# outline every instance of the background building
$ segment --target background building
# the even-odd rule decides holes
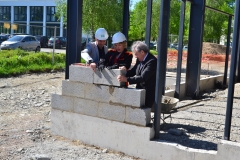
[[[0,0],[0,33],[7,33],[11,34],[16,33],[25,33],[33,35],[40,35],[53,36],[54,34],[54,29],[56,25],[56,36],[65,36],[65,32],[63,28],[63,18],[59,22],[57,19],[54,15],[56,11],[56,5],[55,0]]]

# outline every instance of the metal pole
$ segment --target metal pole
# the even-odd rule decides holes
[[[188,47],[187,63],[186,72],[186,84],[185,82],[186,90],[186,96],[190,97],[194,99],[198,98],[199,94],[200,73],[201,69],[202,49],[202,44],[204,25],[205,7],[206,0],[192,0],[190,14],[189,32]]]
[[[228,67],[229,55],[230,41],[231,30],[232,20],[232,16],[229,16],[228,23],[228,28],[227,43],[226,51],[225,66],[224,71],[223,86],[224,88],[227,87],[227,79]]]
[[[147,10],[146,25],[146,31],[145,42],[150,48],[150,44],[151,30],[151,19],[152,15],[151,17],[152,13],[152,0],[148,0],[147,3]]]
[[[240,6],[239,0],[236,0],[234,19],[234,24],[233,39],[232,52],[231,57],[230,72],[229,81],[227,101],[226,116],[225,122],[224,137],[225,140],[229,140],[230,138],[231,123],[232,113],[233,102],[234,90],[235,81],[236,75],[235,76],[237,63],[238,51],[239,34],[240,20],[240,16],[239,18],[240,13],[239,8],[240,8],[239,4]]]
[[[54,28],[54,41],[53,46],[52,59],[52,64],[54,64],[54,56],[55,50],[56,36],[56,25]]]
[[[66,64],[65,79],[68,79],[69,77],[69,65],[73,64],[74,63],[79,63],[81,59],[81,55],[82,35],[82,10],[83,0],[68,0],[67,3],[67,36],[66,55]]]
[[[184,0],[182,0],[181,8],[180,23],[179,29],[179,33],[178,54],[177,71],[176,84],[175,88],[175,92],[174,97],[179,99],[180,97],[180,89],[181,77],[182,61],[182,55],[183,41],[184,29],[185,13],[186,1]]]
[[[160,123],[162,94],[164,94],[161,92],[165,91],[166,68],[168,40],[169,19],[170,15],[170,0],[161,0],[160,19],[160,24],[159,31],[157,47],[158,45],[158,51],[157,67],[156,80],[155,98],[154,107],[154,121],[155,137],[156,139],[159,138]]]
[[[131,0],[124,0],[123,15],[123,26],[122,31],[126,38],[127,39],[128,39],[128,35],[129,23],[129,1]]]

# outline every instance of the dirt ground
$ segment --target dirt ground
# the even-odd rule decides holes
[[[215,75],[224,74],[225,65],[226,53],[226,46],[213,43],[210,43],[204,42],[202,48],[202,54],[201,71],[201,75],[207,75],[205,76],[211,75]],[[167,71],[172,72],[176,72],[177,67],[177,63],[178,55],[177,50],[171,50],[168,52],[167,63]],[[185,73],[186,71],[187,59],[187,51],[183,51],[182,58],[182,73]],[[231,56],[229,54],[228,61],[228,72],[229,74]]]
[[[52,160],[84,159],[88,160],[93,159],[110,159],[108,160],[117,159],[131,160],[135,158],[119,153],[115,153],[105,148],[100,148],[92,146],[88,146],[81,143],[81,141],[74,141],[50,134],[50,102],[52,93],[61,93],[61,83],[64,78],[64,72],[58,72],[58,73],[30,74],[17,77],[7,78],[1,78],[0,81],[0,160],[15,160],[38,159],[45,158],[44,160],[52,159]]]
[[[86,145],[79,141],[74,141],[61,137],[50,134],[50,116],[51,112],[50,109],[51,93],[61,93],[61,84],[64,77],[64,72],[58,72],[56,73],[28,74],[16,77],[6,78],[0,78],[0,159],[6,160],[33,159],[75,159],[101,159],[108,160],[116,159],[127,160],[138,159],[133,157],[127,156],[122,153],[112,151],[106,148],[102,148]],[[222,132],[224,125],[224,114],[225,108],[221,106],[217,106],[216,102],[226,101],[226,90],[214,90],[205,94],[209,101],[199,103],[190,109],[186,108],[174,115],[171,122],[167,119],[168,124],[163,127],[161,138],[194,148],[212,150],[217,150],[217,144],[222,137]],[[203,61],[204,67],[202,70],[213,74],[222,73],[222,61],[211,60],[214,55],[205,54],[210,59]],[[240,127],[238,122],[240,119],[239,113],[235,113],[236,120],[234,120],[233,134],[233,140],[239,142]],[[176,68],[171,63],[176,63],[176,53],[169,53],[168,70]],[[179,135],[173,135],[168,131],[173,128],[181,130],[183,134]],[[219,122],[215,126],[213,116],[220,115]],[[183,105],[188,101],[183,101],[178,105]],[[235,107],[239,104],[235,99]],[[204,111],[200,108],[204,105]],[[185,127],[190,125],[194,127]],[[186,56],[185,54],[183,61]]]

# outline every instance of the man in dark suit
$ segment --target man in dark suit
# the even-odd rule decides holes
[[[151,108],[153,105],[155,97],[156,74],[157,64],[157,58],[151,54],[149,52],[148,46],[144,43],[140,41],[135,41],[137,42],[134,42],[131,48],[132,52],[137,59],[136,64],[131,69],[127,71],[126,76],[119,75],[117,78],[119,82],[129,82],[129,84],[136,84],[136,88],[139,89],[144,89],[146,90],[145,103],[145,108]],[[125,67],[121,67],[120,69],[126,69]]]

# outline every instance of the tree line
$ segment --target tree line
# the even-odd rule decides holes
[[[110,36],[116,32],[122,30],[123,12],[123,0],[83,0],[83,5],[82,28],[84,32],[90,34],[94,35],[95,30],[100,27],[104,27],[109,32]],[[209,42],[214,42],[219,43],[221,36],[227,36],[228,26],[228,16],[208,9],[206,7],[205,14],[203,40]],[[143,40],[145,39],[147,3],[147,0],[139,0],[130,11],[130,21],[129,30],[128,34],[129,40]],[[180,16],[181,4],[182,0],[171,0],[170,15],[169,34],[178,35],[179,31]],[[151,34],[151,40],[157,40],[159,27],[160,14],[160,10],[161,0],[152,0],[152,11]],[[213,8],[217,9],[230,14],[234,14],[235,0],[206,0],[206,5]],[[67,11],[67,0],[57,0],[56,4],[57,11],[55,15],[60,19],[62,15],[64,18],[64,22],[66,25]],[[188,37],[189,29],[189,25],[191,4],[187,2],[186,5],[185,15],[184,32],[184,36]],[[132,5],[132,1],[130,0],[130,5]]]

